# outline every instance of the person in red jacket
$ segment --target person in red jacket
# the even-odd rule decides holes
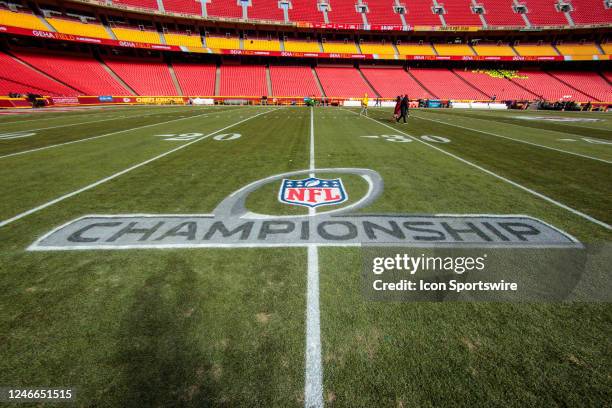
[[[395,120],[397,121],[400,116],[401,112],[401,104],[402,98],[399,96],[397,96],[396,103],[394,110],[394,114],[393,115]]]

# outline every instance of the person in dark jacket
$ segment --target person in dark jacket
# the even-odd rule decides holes
[[[403,118],[404,123],[406,123],[409,107],[409,99],[407,95],[404,95],[404,96],[401,101],[400,106],[400,115],[397,119],[397,123],[398,122]]]

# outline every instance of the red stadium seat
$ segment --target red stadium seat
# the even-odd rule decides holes
[[[324,22],[324,18],[323,14],[317,7],[317,0],[301,0],[297,1],[292,1],[292,7],[289,11],[289,15],[290,21],[295,21],[293,22],[301,21],[305,22],[322,23]]]
[[[410,70],[413,76],[436,96],[445,99],[454,99],[477,100],[489,99],[490,96],[483,91],[475,89],[448,69],[439,68],[433,69],[415,69]]]
[[[328,18],[330,23],[341,24],[363,24],[362,14],[357,12],[355,5],[356,5],[356,0],[329,0],[329,2],[331,9],[328,13]]]
[[[569,24],[564,14],[565,13],[558,12],[555,7],[556,2],[553,0],[522,0],[521,2],[526,4],[528,11],[527,16],[532,25],[537,26],[555,25],[564,26],[568,26]]]
[[[113,0],[113,3],[124,4],[124,5],[151,9],[158,10],[158,5],[156,0]]]
[[[325,92],[328,97],[362,97],[366,92],[371,98],[377,95],[362,78],[358,70],[352,67],[317,67],[316,71],[322,86]]]
[[[10,92],[25,94],[26,93],[37,93],[42,95],[55,96],[74,96],[79,94],[79,92],[41,74],[30,68],[24,64],[16,60],[11,56],[0,51],[0,94],[6,95]]]
[[[284,21],[284,17],[283,10],[279,8],[279,4],[278,0],[252,0],[252,6],[248,8],[248,15],[249,19],[256,19],[269,20]]]
[[[166,11],[197,15],[200,16],[202,15],[202,10],[201,3],[197,2],[194,0],[163,0],[164,7]]]
[[[172,96],[179,95],[172,81],[168,67],[165,62],[157,61],[148,61],[140,59],[124,59],[105,59],[105,63],[139,95],[160,96]]]
[[[521,84],[537,95],[540,95],[546,99],[553,101],[562,99],[578,101],[587,101],[593,99],[586,95],[585,95],[561,82],[546,72],[531,70],[520,71],[521,76],[525,76],[527,78],[525,79],[516,80]]]
[[[433,96],[423,88],[402,68],[395,68],[361,67],[361,71],[369,82],[383,98],[392,98],[400,95],[408,94],[410,98],[432,98]]]
[[[367,18],[369,24],[374,25],[384,25],[401,26],[402,22],[399,14],[395,13],[393,8],[396,4],[394,0],[367,0],[368,9]]]
[[[471,9],[472,4],[470,0],[442,0],[437,3],[444,6],[446,14],[444,15],[447,25],[454,26],[481,26],[482,23],[478,15],[473,13]]]
[[[220,92],[220,96],[253,96],[257,97],[264,96],[269,96],[267,87],[266,78],[265,66],[261,65],[226,65],[221,67]]]
[[[211,64],[202,65],[204,64],[181,63],[177,62],[172,64],[178,81],[184,95],[189,96],[214,96],[215,92],[216,66]]]
[[[432,10],[433,2],[430,0],[412,0],[408,2],[404,2],[407,8],[405,17],[408,24],[412,26],[422,25],[423,26],[441,26],[442,24],[439,16],[433,13]]]
[[[233,0],[211,0],[211,2],[207,4],[207,15],[214,17],[223,17],[242,18],[243,14],[241,6],[238,6],[237,1]]]
[[[488,95],[491,96],[495,95],[497,100],[532,100],[538,96],[519,86],[521,80],[516,78],[515,82],[502,77],[495,77],[485,72],[475,72],[471,70],[460,70],[456,69],[455,73],[463,78],[467,81],[483,91]]]
[[[100,62],[92,57],[88,56],[78,56],[55,54],[40,54],[28,52],[20,52],[15,54],[30,64],[53,77],[79,90],[82,94],[89,95],[128,95],[131,93],[120,84],[105,70]]]
[[[275,96],[288,96],[292,97],[297,96],[322,96],[310,67],[302,66],[275,66],[271,65],[270,70],[273,94]]]
[[[603,1],[599,0],[572,0],[571,3],[573,7],[573,12],[571,12],[572,18],[576,24],[599,24],[604,23],[609,25],[612,20],[612,9],[606,9],[604,6]]]
[[[495,26],[523,27],[525,26],[525,22],[520,14],[516,13],[512,7],[514,3],[512,0],[481,0],[477,1],[485,7],[485,19],[488,25]]]
[[[612,102],[612,86],[603,78],[598,73],[592,72],[582,72],[560,71],[551,71],[550,73],[556,78],[566,83],[579,90],[586,95],[593,97],[599,101]]]

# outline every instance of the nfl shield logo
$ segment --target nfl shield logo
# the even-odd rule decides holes
[[[283,179],[279,193],[279,201],[287,204],[310,207],[312,208],[320,206],[339,204],[344,202],[349,198],[340,179],[323,179],[312,177],[300,180]]]

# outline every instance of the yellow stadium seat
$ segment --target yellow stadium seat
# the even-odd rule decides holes
[[[434,46],[439,55],[444,56],[468,56],[475,55],[471,48],[467,45],[463,44],[434,44]]]
[[[296,52],[321,52],[318,41],[315,40],[311,41],[305,41],[285,40],[284,45],[285,51]]]
[[[189,35],[183,34],[165,33],[164,36],[166,40],[166,43],[170,45],[198,47],[204,47],[201,40],[200,35],[196,34]]]
[[[477,54],[481,56],[515,56],[515,54],[510,46],[506,44],[500,45],[482,44],[484,45],[474,45],[473,47]]]
[[[604,43],[606,44],[601,44],[601,47],[606,55],[608,55],[612,54],[612,43]]]
[[[514,48],[520,56],[557,56],[558,54],[553,47],[549,44],[535,45],[537,44],[525,44],[521,45],[515,45]]]
[[[338,53],[357,54],[358,52],[356,46],[354,42],[350,41],[346,43],[342,42],[324,42],[323,45],[324,52],[329,53]]]
[[[255,50],[276,51],[280,51],[280,43],[278,39],[250,39],[248,38],[243,40],[243,45],[245,50]]]
[[[49,28],[42,23],[37,16],[29,13],[24,13],[14,12],[7,10],[0,10],[0,24],[10,26],[33,29],[34,30],[40,30],[49,31]]]
[[[395,50],[391,44],[369,43],[364,42],[359,45],[363,54],[392,54],[390,55],[396,54]]]
[[[400,53],[400,55],[435,55],[435,51],[430,44],[401,44],[397,46],[398,50]]]
[[[227,49],[240,49],[240,43],[238,38],[234,37],[226,38],[228,37],[206,37],[206,47],[210,48]]]
[[[111,38],[103,26],[97,23],[85,23],[69,20],[53,18],[48,17],[47,20],[58,32],[68,34],[79,35],[98,38]]]
[[[596,55],[601,54],[600,52],[594,43],[588,44],[563,44],[555,46],[562,55]]]
[[[119,28],[111,28],[119,40],[148,43],[161,44],[161,40],[159,34],[154,31],[145,31],[133,29]]]

